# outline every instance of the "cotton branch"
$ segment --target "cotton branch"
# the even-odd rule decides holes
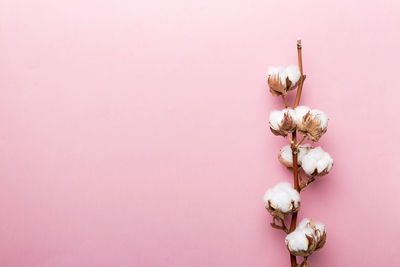
[[[301,76],[300,75],[300,80],[298,86],[296,96],[295,103],[293,108],[295,108],[299,105],[302,90],[304,79],[302,64],[302,57],[301,50],[302,48],[300,39],[297,40],[298,62],[299,68]],[[298,162],[297,158],[298,154],[298,149],[296,146],[292,151],[293,165],[294,183],[294,187],[299,193],[301,190],[299,185],[298,172],[298,166],[297,162]],[[296,212],[292,214],[292,215],[289,233],[294,231],[296,227],[297,217],[297,212]],[[296,256],[290,254],[290,258],[291,264],[292,267],[297,267],[297,265]],[[297,130],[295,130],[292,134],[292,140],[296,145],[297,141],[296,138],[296,134]]]
[[[271,227],[272,227],[276,229],[282,230],[286,233],[289,233],[289,231],[285,224],[284,220],[281,218],[273,217],[273,222],[270,223]],[[281,225],[276,224],[276,219],[278,219],[281,223]]]
[[[311,176],[311,178],[310,176],[306,182],[302,181],[300,186],[300,190],[302,190],[308,186],[308,185],[314,181],[315,181],[315,177],[313,176]]]

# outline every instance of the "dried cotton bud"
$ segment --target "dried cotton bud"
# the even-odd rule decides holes
[[[297,256],[307,257],[312,254],[316,250],[322,248],[326,241],[326,230],[325,225],[319,222],[315,222],[307,218],[302,220],[294,231],[288,235],[285,240],[286,245],[291,254]]]
[[[284,182],[278,184],[274,187],[267,190],[264,196],[264,203],[266,208],[273,217],[277,217],[281,219],[284,219],[286,215],[298,211],[300,208],[300,196],[299,192],[294,189],[289,183]]]
[[[327,235],[326,228],[324,224],[320,222],[307,218],[304,218],[299,224],[296,228],[310,228],[314,230],[314,237],[317,242],[316,248],[315,250],[321,249],[324,245],[326,241]]]
[[[293,163],[292,150],[290,145],[286,145],[288,146],[284,146],[280,151],[280,153],[278,156],[279,161],[284,165],[289,168],[291,168],[293,167]],[[301,145],[298,147],[298,151],[297,162],[300,166],[302,157],[312,148],[310,144],[304,144],[306,145]]]
[[[309,175],[314,176],[321,176],[325,175],[330,172],[331,169],[333,165],[333,160],[331,156],[320,147],[316,147],[308,151],[300,160],[301,165],[303,170]]]
[[[269,121],[269,125],[272,132],[276,135],[286,136],[290,133],[294,131],[296,129],[296,125],[295,120],[293,116],[295,112],[291,109],[285,109],[281,111],[275,110],[270,113]]]
[[[327,115],[323,112],[319,110],[315,109],[311,110],[305,106],[298,106],[294,111],[294,117],[297,124],[297,128],[301,134],[306,135],[308,139],[314,142],[318,141],[322,135],[326,132],[328,123],[328,119]]]
[[[273,96],[277,96],[282,95],[286,96],[288,91],[293,90],[298,84],[301,75],[298,66],[288,66],[287,68],[279,67],[270,67],[268,70],[268,84],[271,92]]]

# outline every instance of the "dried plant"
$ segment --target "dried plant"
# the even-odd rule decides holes
[[[304,189],[318,177],[328,174],[333,165],[333,158],[319,146],[314,148],[309,144],[302,144],[306,138],[312,142],[317,142],[327,130],[328,118],[324,112],[304,106],[299,106],[300,99],[304,81],[306,77],[303,73],[301,48],[301,40],[297,40],[298,66],[280,67],[270,67],[268,71],[268,83],[270,91],[273,96],[281,96],[285,106],[284,110],[275,110],[270,113],[269,126],[272,133],[289,139],[289,144],[281,149],[278,158],[281,163],[293,171],[294,185],[287,183],[280,183],[267,190],[264,196],[264,205],[273,218],[271,224],[273,228],[282,230],[287,234],[285,241],[290,254],[291,267],[308,267],[307,259],[313,252],[322,248],[326,242],[327,234],[325,225],[310,219],[304,219],[297,226],[297,218],[300,207],[300,192]],[[290,106],[286,99],[288,93],[297,88],[294,106]],[[291,215],[289,229],[286,225],[285,220]],[[298,265],[296,257],[303,257],[303,261]],[[301,169],[307,179],[303,180],[300,174]],[[304,136],[298,141],[298,133]]]

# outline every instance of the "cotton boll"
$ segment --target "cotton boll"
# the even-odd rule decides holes
[[[286,67],[286,72],[289,80],[291,81],[292,85],[293,86],[297,84],[300,79],[301,74],[298,66],[293,65]]]
[[[293,163],[292,150],[289,144],[288,146],[284,146],[280,151],[280,153],[278,156],[279,161],[284,165],[289,168],[291,168],[293,167]],[[298,148],[298,165],[300,165],[301,160],[304,155],[312,148],[311,145],[307,144],[303,145],[300,145]]]
[[[326,241],[326,228],[324,224],[320,222],[315,221],[308,218],[304,218],[298,225],[296,229],[297,230],[302,230],[307,229],[311,231],[316,243],[316,250],[322,248]]]
[[[268,77],[275,75],[275,76],[279,77],[280,81],[282,84],[282,85],[286,86],[286,80],[288,76],[288,74],[285,68],[281,67],[275,67],[271,66],[268,70],[267,75],[268,73]]]
[[[279,96],[281,95],[286,96],[288,91],[294,89],[297,84],[293,83],[291,79],[295,80],[297,78],[297,74],[295,70],[296,69],[291,68],[275,67],[270,67],[267,72],[269,89],[273,96]],[[289,69],[289,74],[288,72]]]
[[[293,165],[292,151],[290,147],[290,145],[287,145],[282,148],[279,155],[278,156],[279,161],[284,165],[287,167],[292,167]]]
[[[302,231],[293,231],[293,232],[289,234],[286,238],[286,241],[289,248],[290,246],[290,250],[295,251],[307,251],[309,242],[305,235],[306,234]]]
[[[312,109],[314,110],[311,110],[311,114],[317,117],[320,122],[320,126],[322,130],[326,129],[328,124],[328,116],[322,111],[316,109]]]
[[[333,165],[333,160],[330,155],[326,152],[320,147],[316,147],[316,148],[311,149],[308,153],[301,158],[301,165],[303,169],[308,175],[313,175],[311,176],[317,175],[321,176],[326,174],[329,173]]]
[[[294,109],[294,117],[296,121],[298,124],[302,122],[302,118],[311,110],[308,106],[299,106]]]
[[[310,228],[296,228],[292,233],[288,234],[285,240],[286,245],[291,254],[298,256],[306,257],[312,254],[316,248],[317,244],[316,240],[314,236],[314,230]]]
[[[307,224],[309,224],[311,220],[312,219],[306,218],[305,218],[298,224],[297,228],[299,229],[303,228],[307,228]]]
[[[278,110],[275,110],[270,112],[269,122],[271,127],[272,127],[276,130],[279,130],[279,126],[282,120],[283,120],[284,114],[283,112]]]
[[[293,255],[306,257],[312,254],[316,250],[322,248],[326,241],[326,232],[325,225],[319,222],[316,222],[307,218],[305,218],[300,222],[295,230],[286,237],[285,241],[289,251]]]
[[[328,123],[328,119],[327,115],[323,112],[319,110],[313,109],[306,112],[308,108],[298,107],[295,110],[295,116],[297,127],[300,133],[307,136],[309,140],[315,142],[319,140],[322,135],[326,132]]]
[[[294,212],[298,210],[300,206],[300,194],[288,183],[280,183],[275,186],[267,190],[264,196],[264,201],[266,209],[270,212],[272,216],[282,218],[282,219],[288,214]]]
[[[281,111],[275,110],[270,113],[269,121],[269,125],[272,132],[276,135],[287,136],[289,132],[290,133],[293,132],[296,128],[296,124],[293,118],[294,113],[292,109],[284,109]]]

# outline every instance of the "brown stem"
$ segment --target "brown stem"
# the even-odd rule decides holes
[[[302,90],[303,84],[305,77],[303,74],[302,59],[301,49],[302,49],[301,41],[299,38],[297,41],[298,60],[299,69],[301,74],[299,83],[296,95],[295,103],[293,108],[296,108],[298,105],[299,104]]]
[[[308,185],[314,181],[315,181],[315,177],[313,176],[311,176],[306,182],[302,182],[302,184],[300,186],[300,190],[302,190],[308,186]]]
[[[286,233],[288,234],[289,230],[287,228],[283,219],[279,218],[280,222],[281,220],[281,225],[276,224],[275,220],[277,219],[274,216],[273,220],[274,221],[270,223],[271,227],[275,228],[276,229],[282,230]]]
[[[293,169],[294,179],[294,187],[297,191],[301,192],[300,191],[298,176],[298,166],[297,161],[298,151],[297,147],[293,146],[292,147]],[[296,212],[292,214],[291,222],[289,230],[289,234],[290,233],[294,231],[296,227],[297,217],[297,212]],[[297,265],[296,256],[290,254],[291,266],[293,267],[297,267]],[[293,144],[296,144],[296,132],[295,130],[292,134],[292,138]]]
[[[283,95],[282,94],[282,98],[286,108],[290,107],[289,106],[289,104],[288,104],[285,96]]]
[[[297,147],[305,140],[306,136],[302,136],[304,137],[296,144]]]
[[[299,69],[301,74],[299,83],[296,95],[295,103],[293,108],[297,107],[300,101],[301,94],[304,80],[302,64],[301,43],[300,38],[297,42],[298,60]],[[293,145],[292,144],[293,171],[294,177],[293,175],[294,181],[294,188],[300,193],[300,189],[298,176],[299,174],[297,157],[298,155],[298,150],[297,146]],[[291,222],[289,230],[289,233],[294,231],[296,227],[297,221],[297,212],[292,214]],[[296,256],[290,254],[291,267],[297,267],[297,263]],[[292,134],[292,138],[293,144],[297,144],[296,135],[296,129]]]

